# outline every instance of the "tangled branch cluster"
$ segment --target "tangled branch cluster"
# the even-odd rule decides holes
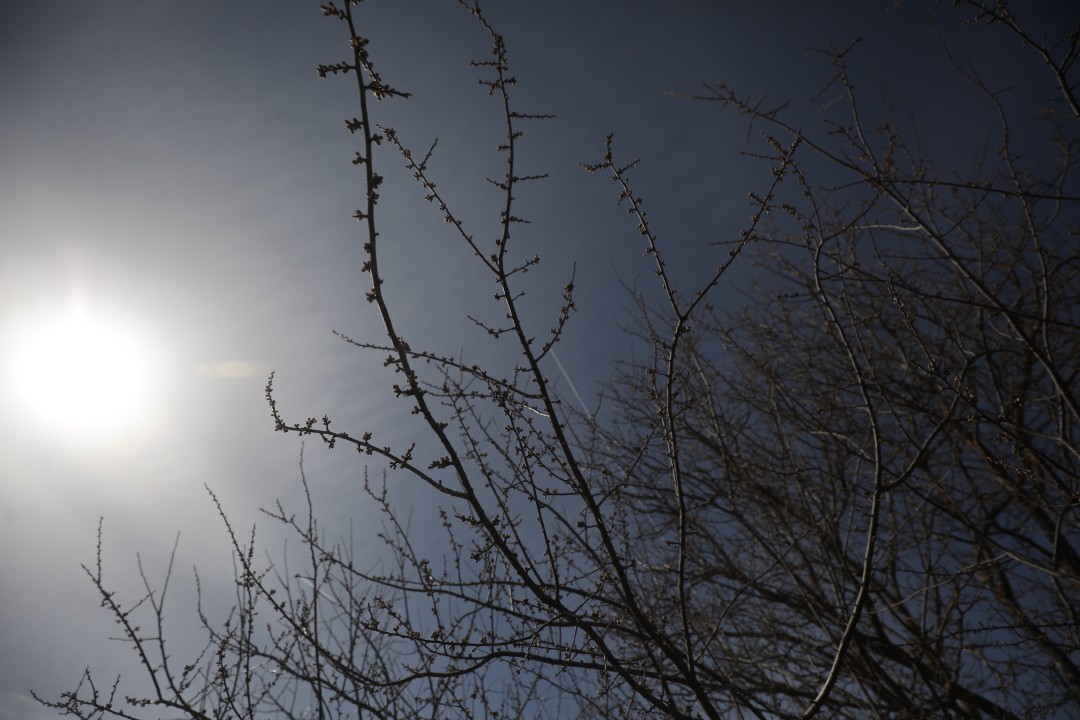
[[[318,72],[350,76],[358,89],[359,115],[346,123],[361,143],[355,159],[366,185],[360,223],[371,302],[386,332],[379,342],[345,340],[382,355],[397,379],[393,392],[424,425],[427,435],[403,450],[381,445],[372,432],[331,429],[330,418],[288,423],[266,387],[276,427],[386,460],[391,473],[363,490],[384,512],[389,565],[372,572],[357,565],[350,543],[328,541],[311,507],[299,519],[280,505],[267,513],[303,541],[307,567],[291,574],[256,559],[254,534],[242,538],[218,504],[236,559],[237,605],[223,622],[201,613],[207,643],[201,655],[180,666],[166,648],[163,628],[165,585],[125,605],[104,584],[100,567],[87,571],[153,687],[131,698],[85,674],[80,687],[50,705],[81,718],[139,718],[171,713],[193,718],[630,717],[1046,718],[1080,714],[1080,252],[1075,171],[1080,113],[1075,90],[1080,30],[1053,44],[1032,37],[1005,3],[968,2],[974,23],[998,25],[1043,61],[1059,92],[1046,110],[1049,163],[1021,159],[1013,117],[988,79],[957,66],[982,93],[1000,128],[996,151],[964,175],[936,165],[899,120],[868,126],[848,69],[854,47],[831,51],[833,104],[823,132],[810,132],[786,106],[767,107],[720,83],[694,98],[740,113],[762,134],[760,157],[773,171],[741,234],[727,243],[710,279],[686,293],[666,261],[665,246],[632,183],[638,162],[618,160],[610,135],[603,158],[585,170],[610,176],[655,268],[660,294],[636,296],[646,361],[621,366],[607,388],[608,420],[574,412],[561,402],[541,361],[560,341],[575,308],[572,278],[542,345],[525,322],[518,278],[541,259],[517,244],[517,196],[545,174],[518,166],[525,128],[550,116],[516,111],[507,46],[475,2],[462,2],[492,40],[490,56],[474,63],[505,124],[498,146],[506,171],[490,183],[501,196],[497,237],[488,245],[474,236],[436,184],[432,147],[418,162],[399,132],[376,125],[370,101],[408,97],[376,74],[352,4],[323,6],[347,31],[352,56]],[[430,202],[494,284],[503,324],[476,323],[516,358],[509,376],[406,343],[384,286],[382,242],[377,144],[396,150]],[[435,497],[445,550],[440,557],[423,557],[391,489],[411,477]],[[735,263],[756,263],[760,298],[735,311],[718,310],[710,301]],[[151,616],[150,631],[135,626],[136,611]]]

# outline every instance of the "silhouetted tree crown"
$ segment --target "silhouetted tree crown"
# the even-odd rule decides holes
[[[849,71],[857,45],[829,50],[830,76],[815,101],[829,108],[814,117],[716,82],[687,95],[687,112],[739,112],[751,128],[750,152],[772,170],[766,185],[749,189],[752,208],[740,234],[717,242],[706,281],[687,289],[666,261],[667,246],[647,215],[634,178],[648,172],[607,137],[600,159],[583,168],[612,184],[613,200],[627,210],[655,276],[655,286],[629,290],[640,356],[613,367],[599,413],[561,396],[549,362],[576,310],[572,273],[546,328],[525,321],[520,278],[540,261],[535,248],[520,245],[518,199],[544,178],[544,168],[522,167],[520,147],[546,115],[520,109],[505,42],[475,2],[461,1],[492,41],[489,56],[473,64],[503,119],[498,236],[476,235],[438,185],[437,146],[418,152],[380,120],[376,102],[406,99],[369,53],[361,6],[328,2],[322,10],[348,37],[348,57],[317,70],[356,83],[359,110],[345,125],[355,137],[362,184],[356,216],[367,302],[385,329],[381,339],[343,337],[383,365],[402,411],[425,429],[408,448],[385,445],[377,428],[339,428],[326,416],[295,423],[277,404],[272,377],[265,390],[277,430],[352,449],[387,472],[362,489],[383,511],[387,561],[372,571],[355,561],[353,546],[319,524],[311,502],[297,514],[280,504],[265,512],[302,541],[302,563],[267,560],[217,503],[235,557],[235,607],[223,618],[199,609],[205,648],[191,659],[174,656],[164,632],[165,589],[145,581],[145,596],[121,599],[102,578],[102,551],[87,572],[135,655],[133,690],[87,670],[75,690],[45,704],[80,718],[630,717],[719,718],[1060,718],[1080,715],[1080,196],[1073,171],[1078,159],[1080,25],[1048,40],[1028,33],[1020,10],[1005,2],[960,1],[968,21],[1042,60],[1040,84],[1054,91],[1039,108],[1013,108],[981,68],[958,59],[949,68],[976,87],[999,132],[971,165],[947,167],[923,150],[914,125],[856,93]],[[500,322],[479,311],[463,319],[496,339],[511,360],[508,371],[440,354],[409,338],[387,289],[383,242],[406,242],[380,221],[385,166],[402,161],[460,246],[490,277]],[[434,529],[409,524],[394,487],[420,483],[443,542],[441,555],[428,557],[416,548]],[[734,308],[712,304],[734,267],[744,267],[746,303]],[[440,289],[432,282],[421,300],[438,306]]]

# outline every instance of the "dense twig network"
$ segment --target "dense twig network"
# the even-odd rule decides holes
[[[129,694],[87,670],[76,689],[48,705],[81,718],[567,717],[780,718],[1048,718],[1080,713],[1080,258],[1075,170],[1078,146],[1075,60],[1080,53],[1080,30],[1055,43],[1032,36],[1006,3],[971,3],[973,23],[998,26],[1041,59],[1056,87],[1039,164],[1018,149],[1013,117],[977,71],[955,65],[983,94],[1000,130],[997,153],[964,172],[934,164],[909,126],[890,117],[870,128],[849,71],[858,45],[827,51],[835,73],[823,92],[838,97],[815,130],[788,105],[765,106],[718,82],[693,98],[743,114],[755,131],[750,150],[772,173],[756,192],[742,233],[723,242],[706,281],[686,291],[631,179],[648,168],[617,159],[611,135],[601,160],[584,169],[612,177],[618,202],[633,216],[658,285],[634,296],[645,360],[620,365],[607,386],[605,414],[579,413],[561,402],[542,360],[562,342],[576,307],[571,276],[542,342],[526,321],[521,279],[541,258],[521,244],[518,196],[546,174],[520,165],[527,127],[551,116],[518,111],[506,43],[475,2],[462,2],[491,39],[490,56],[473,64],[505,125],[496,145],[506,171],[487,183],[500,195],[497,237],[482,241],[438,187],[437,142],[418,159],[401,133],[378,124],[372,101],[408,98],[376,73],[355,3],[324,5],[348,35],[351,57],[318,71],[355,80],[360,114],[345,123],[361,145],[354,159],[365,180],[359,220],[367,300],[383,323],[381,339],[343,339],[380,359],[393,375],[392,390],[424,430],[406,449],[383,445],[373,429],[332,429],[330,417],[290,423],[267,382],[266,392],[276,429],[350,448],[387,469],[380,482],[365,477],[363,492],[382,510],[388,563],[366,570],[357,561],[352,540],[332,540],[316,517],[307,478],[301,477],[307,503],[299,517],[281,505],[265,512],[302,541],[302,568],[258,554],[255,532],[245,539],[215,496],[235,560],[235,605],[224,621],[199,608],[206,647],[187,662],[169,653],[164,626],[167,580],[131,603],[115,596],[102,576],[100,538],[96,569],[86,570],[149,684]],[[385,285],[381,200],[380,148],[407,168],[460,247],[489,276],[503,320],[462,319],[505,346],[514,361],[505,371],[410,344]],[[393,486],[420,482],[444,539],[442,556],[425,557]],[[756,264],[755,302],[720,311],[711,301],[735,264]]]

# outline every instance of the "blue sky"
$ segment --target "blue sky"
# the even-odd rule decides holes
[[[341,427],[372,426],[399,440],[415,428],[397,414],[380,358],[343,345],[330,330],[377,341],[379,324],[368,304],[353,211],[362,193],[343,119],[353,115],[354,89],[345,80],[319,80],[313,68],[344,54],[342,28],[322,17],[317,3],[281,2],[6,3],[0,11],[0,340],[5,359],[18,355],[28,329],[67,315],[73,305],[136,341],[145,353],[143,398],[113,430],[96,421],[74,428],[56,422],[62,399],[44,417],[20,391],[26,380],[5,366],[0,419],[0,720],[37,718],[23,703],[31,686],[47,694],[69,688],[87,663],[120,668],[127,660],[78,565],[93,560],[96,524],[104,516],[106,572],[130,588],[137,550],[149,568],[160,567],[181,532],[175,626],[191,620],[190,566],[228,579],[221,527],[202,485],[211,485],[242,526],[276,498],[297,499],[298,440],[274,434],[262,393],[267,371],[274,368],[282,411],[296,420],[328,412]],[[599,159],[609,131],[626,157],[642,158],[638,183],[678,275],[688,286],[711,261],[709,242],[733,238],[749,214],[746,192],[767,183],[767,169],[738,155],[748,137],[739,117],[661,91],[698,91],[701,81],[724,81],[748,93],[793,100],[808,125],[820,120],[809,101],[829,72],[826,61],[806,48],[869,37],[856,71],[871,98],[886,84],[904,109],[935,120],[925,140],[949,154],[956,140],[985,133],[959,79],[940,72],[941,50],[926,19],[932,3],[850,2],[558,2],[491,3],[490,17],[508,41],[520,111],[556,114],[526,136],[525,163],[552,176],[522,199],[522,210],[534,222],[520,240],[544,259],[529,286],[541,335],[575,260],[579,308],[559,357],[589,400],[614,358],[626,356],[632,344],[618,329],[631,304],[620,284],[652,281],[633,225],[614,204],[614,186],[578,166]],[[485,34],[452,0],[371,1],[362,6],[374,57],[386,80],[416,97],[376,107],[377,117],[419,150],[440,138],[433,172],[465,221],[493,235],[492,192],[482,178],[498,174],[498,107],[486,97],[467,61],[488,52]],[[491,313],[489,288],[389,150],[378,158],[388,177],[382,209],[388,284],[407,338],[428,340],[435,350],[497,359],[497,351],[463,317],[474,306]],[[311,446],[306,469],[332,524],[375,519],[353,490],[362,469],[356,458]],[[995,35],[964,35],[947,8],[935,16],[950,39],[1007,67],[1013,58],[992,52]]]

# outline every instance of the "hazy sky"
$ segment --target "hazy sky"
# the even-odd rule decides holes
[[[362,193],[343,119],[354,115],[355,89],[345,80],[319,80],[313,67],[342,59],[345,35],[310,2],[140,2],[3,3],[0,12],[0,342],[4,363],[0,407],[0,720],[30,720],[38,711],[23,703],[30,687],[48,694],[71,688],[86,664],[120,668],[128,661],[78,564],[93,562],[98,517],[105,517],[105,572],[121,587],[131,587],[136,551],[157,577],[177,532],[182,533],[173,623],[181,632],[192,621],[191,566],[197,562],[206,577],[229,578],[222,529],[202,485],[212,486],[242,526],[277,497],[296,501],[299,441],[273,432],[262,389],[272,367],[284,413],[294,420],[329,413],[342,428],[378,427],[390,439],[409,436],[408,419],[400,420],[379,355],[366,355],[334,338],[330,330],[377,341],[379,324],[368,303],[354,212]],[[941,71],[941,50],[928,22],[929,2],[588,2],[490,2],[490,17],[508,41],[519,111],[557,114],[525,137],[526,168],[552,177],[522,194],[522,211],[536,224],[521,235],[522,252],[544,260],[531,285],[539,336],[576,259],[579,309],[559,357],[586,396],[631,344],[616,328],[629,316],[625,283],[651,282],[634,226],[614,204],[613,184],[578,167],[600,158],[608,131],[626,157],[642,157],[638,186],[683,281],[714,263],[707,243],[732,238],[748,215],[747,191],[765,185],[766,169],[738,155],[747,135],[741,120],[713,105],[683,101],[661,90],[698,92],[701,81],[725,81],[749,94],[794,99],[798,116],[815,123],[814,93],[830,73],[825,58],[806,49],[868,36],[855,70],[871,100],[887,85],[903,111],[934,119],[926,140],[948,154],[953,139],[990,130],[967,122],[969,109],[959,79]],[[468,61],[489,51],[486,35],[452,0],[370,1],[361,7],[375,60],[388,83],[415,94],[414,100],[376,105],[375,116],[420,151],[439,138],[433,174],[479,237],[494,236],[493,193],[483,178],[498,175],[499,110],[478,85]],[[469,307],[492,313],[491,290],[388,150],[377,158],[389,179],[380,204],[388,290],[409,341],[484,359],[495,352],[463,316]],[[71,321],[126,338],[140,349],[141,394],[126,405],[102,388],[94,417],[73,420],[66,377],[93,364],[78,345],[32,361],[60,396],[34,386],[18,362],[36,332],[56,328],[70,340]],[[306,470],[332,525],[375,518],[354,488],[363,468],[354,455],[329,453],[316,443],[307,447]],[[964,34],[947,8],[935,16],[946,37],[984,52],[1003,35]],[[994,61],[1013,63],[1011,44]]]

